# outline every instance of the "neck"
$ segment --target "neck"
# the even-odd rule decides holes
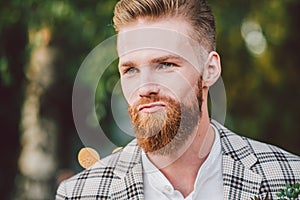
[[[177,151],[176,156],[166,156],[154,155],[150,153],[147,155],[153,164],[157,166],[160,170],[172,184],[176,190],[180,191],[184,197],[188,196],[192,192],[194,188],[194,184],[199,170],[202,165],[208,156],[211,150],[214,140],[215,135],[213,129],[210,125],[210,121],[207,113],[205,111],[200,118],[197,126],[186,143]]]

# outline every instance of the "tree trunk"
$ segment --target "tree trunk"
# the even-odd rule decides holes
[[[57,167],[56,157],[57,135],[58,130],[54,118],[46,115],[41,112],[45,109],[51,109],[51,105],[43,105],[43,100],[53,81],[53,74],[55,66],[55,61],[57,57],[57,50],[54,48],[49,46],[49,42],[51,37],[51,33],[49,29],[45,28],[40,31],[30,33],[30,41],[33,47],[26,75],[28,82],[25,89],[24,101],[21,118],[21,138],[20,136],[21,150],[18,162],[19,166],[19,174],[16,179],[15,199],[30,199],[34,200],[53,199],[53,195],[55,175]]]

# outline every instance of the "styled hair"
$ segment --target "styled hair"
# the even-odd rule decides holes
[[[215,22],[213,14],[210,7],[207,4],[205,0],[120,0],[116,5],[114,11],[114,15],[113,20],[115,29],[118,33],[122,27],[140,18],[144,18],[152,20],[158,19],[164,17],[180,17],[188,21],[192,26],[195,32],[190,33],[190,37],[198,41],[209,51],[216,50],[216,37]]]

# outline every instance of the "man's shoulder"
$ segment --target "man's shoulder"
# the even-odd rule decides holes
[[[253,152],[257,158],[257,163],[261,168],[267,170],[265,171],[270,171],[270,174],[273,174],[277,172],[283,173],[285,171],[295,174],[294,175],[295,178],[296,176],[299,182],[300,176],[300,156],[297,155],[292,153],[285,150],[280,147],[270,144],[251,139],[247,138],[245,138],[249,143],[249,145],[253,151]]]
[[[105,173],[109,173],[109,171],[113,172],[113,169],[116,167],[112,164],[115,163],[111,161],[116,160],[121,152],[117,152],[117,153],[112,154],[98,161],[90,167],[81,171],[70,178],[65,180],[64,182],[66,183],[70,183],[78,181],[78,180],[87,179],[91,177],[96,178],[101,178],[101,175]]]
[[[230,130],[224,126],[216,122],[213,122],[217,128],[220,135],[221,139],[222,146],[224,153],[229,154],[232,156],[245,157],[249,154],[252,154],[256,156],[259,162],[267,163],[268,162],[289,162],[296,165],[296,167],[300,168],[300,157],[281,148],[281,147],[263,142],[237,134]]]
[[[125,147],[117,152],[110,155],[102,159],[89,168],[82,171],[68,179],[63,181],[58,187],[56,199],[63,199],[70,196],[74,197],[74,195],[80,196],[81,198],[86,194],[91,195],[92,194],[99,195],[105,197],[108,195],[110,186],[114,179],[120,179],[121,175],[126,173],[136,164],[140,161],[139,149],[136,144],[135,139]],[[85,193],[85,194],[73,194],[81,191]]]
[[[247,138],[245,138],[252,150],[257,159],[256,164],[252,166],[251,170],[262,176],[264,184],[270,185],[275,183],[283,188],[286,183],[293,184],[300,181],[300,157],[281,148],[277,146]],[[272,187],[276,188],[275,186]]]
[[[251,146],[253,151],[257,156],[262,157],[276,157],[278,161],[292,160],[296,161],[300,161],[300,156],[297,155],[287,151],[282,148],[272,144],[270,144],[252,139],[245,137],[243,137],[244,139],[248,141],[249,145]],[[282,157],[283,156],[287,159],[283,159]]]
[[[255,181],[253,177],[261,178],[261,184],[265,186],[261,188],[261,193],[269,193],[275,195],[278,190],[285,187],[285,183],[293,184],[300,181],[300,158],[299,156],[286,151],[279,147],[242,136],[236,134],[222,125],[216,124],[221,140],[223,159],[223,166],[224,172],[223,176],[229,178],[227,184],[231,187],[232,179],[233,181],[235,176],[243,179]]]
[[[96,194],[99,192],[92,190],[97,190],[95,186],[102,187],[111,181],[112,179],[117,178],[114,174],[114,167],[111,163],[111,161],[116,159],[121,152],[116,153],[108,156],[102,160],[99,161],[92,166],[78,173],[70,178],[63,181],[58,187],[57,192],[56,199],[64,199],[67,197],[80,197],[81,198],[86,194],[78,193],[80,191],[84,191],[87,195]],[[100,191],[105,192],[103,189]],[[106,194],[108,191],[106,188]]]

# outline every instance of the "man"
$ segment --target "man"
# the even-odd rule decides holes
[[[56,199],[218,199],[250,199],[256,196],[262,198],[267,195],[272,199],[276,199],[276,193],[288,183],[293,184],[300,181],[300,158],[276,147],[238,136],[215,121],[209,118],[207,104],[208,90],[217,80],[220,76],[221,70],[220,57],[215,51],[215,29],[214,18],[209,7],[204,0],[120,0],[115,7],[114,22],[118,36],[119,69],[123,93],[128,103],[128,109],[136,138],[122,150],[98,162],[90,168],[63,182],[58,189]]]

